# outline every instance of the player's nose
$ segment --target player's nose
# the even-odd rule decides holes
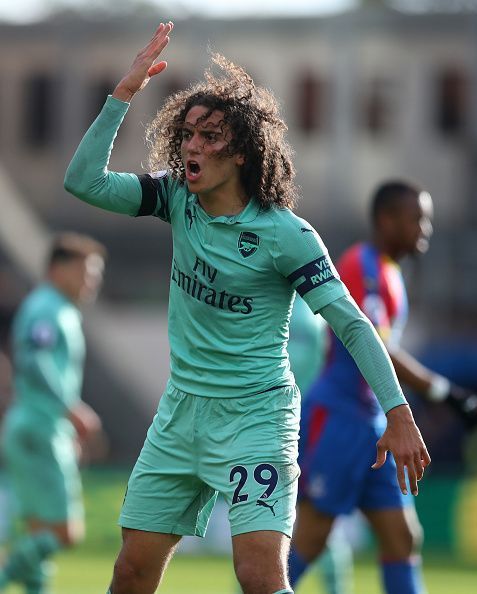
[[[200,152],[201,148],[201,140],[199,135],[196,131],[189,140],[187,144],[187,151],[190,153],[196,153]]]

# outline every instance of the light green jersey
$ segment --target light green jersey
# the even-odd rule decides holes
[[[305,397],[311,385],[318,375],[324,364],[328,342],[327,325],[323,318],[319,315],[314,315],[301,297],[297,295],[293,307],[290,323],[290,334],[288,346],[291,368],[303,398]]]
[[[253,198],[239,215],[211,217],[200,206],[197,196],[189,192],[187,187],[164,172],[142,176],[107,171],[107,164],[117,130],[129,105],[109,97],[103,110],[83,139],[67,172],[65,187],[87,202],[108,210],[131,215],[153,215],[171,224],[173,233],[173,253],[169,306],[169,337],[171,353],[171,381],[176,388],[187,393],[211,397],[237,397],[263,392],[272,387],[294,384],[287,353],[288,328],[295,288],[315,313],[348,293],[336,271],[318,234],[308,223],[287,209],[270,208],[264,211]]]
[[[85,343],[81,323],[81,315],[76,306],[54,287],[49,284],[42,284],[30,293],[19,308],[14,320],[12,334],[14,365],[14,391],[15,397],[9,415],[27,422],[36,423],[39,429],[47,431],[61,424],[70,410],[79,400],[82,386]]]

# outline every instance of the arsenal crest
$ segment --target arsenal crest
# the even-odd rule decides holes
[[[238,241],[238,250],[243,257],[246,258],[254,254],[257,250],[259,246],[260,241],[259,236],[254,233],[250,232],[241,232]]]

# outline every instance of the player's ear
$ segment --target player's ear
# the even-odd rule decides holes
[[[241,153],[237,153],[235,156],[235,163],[239,166],[243,166],[245,162],[245,155]]]

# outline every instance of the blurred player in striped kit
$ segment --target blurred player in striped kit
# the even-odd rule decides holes
[[[298,516],[290,560],[291,584],[295,584],[308,565],[322,551],[336,517],[360,509],[367,518],[377,538],[384,585],[387,594],[421,594],[424,590],[420,576],[419,552],[421,537],[421,529],[411,497],[401,493],[396,478],[392,455],[380,469],[372,469],[376,443],[385,425],[385,418],[373,393],[338,339],[332,335],[329,359],[324,370],[310,390],[302,415],[299,463],[302,471],[299,487]],[[372,201],[371,215],[373,234],[370,242],[354,245],[342,256],[337,266],[340,275],[355,300],[374,325],[387,347],[400,381],[431,401],[445,401],[456,410],[468,424],[475,424],[477,417],[476,396],[425,368],[399,346],[408,310],[406,290],[398,263],[404,256],[427,251],[432,229],[433,206],[431,196],[413,184],[401,180],[385,182],[378,188]],[[364,449],[369,452],[365,457],[355,455]]]

